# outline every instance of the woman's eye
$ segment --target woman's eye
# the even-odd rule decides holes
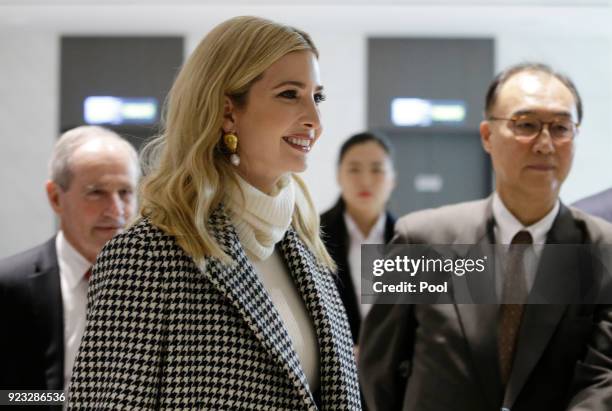
[[[326,100],[326,95],[322,93],[318,93],[314,95],[314,99],[317,104],[322,102]]]
[[[282,92],[277,96],[289,99],[293,99],[297,98],[297,91],[295,90],[287,90]]]

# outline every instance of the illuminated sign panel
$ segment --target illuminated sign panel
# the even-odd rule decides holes
[[[137,125],[148,125],[156,123],[158,119],[158,104],[157,99],[149,97],[143,98],[128,98],[109,96],[90,96],[85,99],[83,106],[84,108],[84,119],[85,123],[99,125],[107,124],[112,125],[122,125],[126,124]]]
[[[465,121],[466,115],[466,105],[464,101],[458,100],[431,100],[416,98],[394,98],[391,103],[391,118],[393,125],[398,126],[427,127],[435,124],[456,125],[460,125]]]

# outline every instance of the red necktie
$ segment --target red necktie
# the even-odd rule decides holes
[[[92,269],[91,267],[85,272],[84,277],[86,281],[89,281],[90,278],[92,273]]]
[[[509,379],[512,367],[520,327],[525,306],[524,303],[516,304],[517,301],[525,302],[528,294],[527,289],[524,261],[524,256],[527,244],[532,244],[532,238],[529,232],[525,231],[521,231],[516,234],[512,240],[512,244],[509,248],[507,263],[503,275],[502,304],[500,307],[499,336],[498,344],[500,365],[502,381],[505,387]],[[508,304],[505,302],[515,302]]]

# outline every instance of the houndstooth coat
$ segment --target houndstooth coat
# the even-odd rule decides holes
[[[221,247],[237,264],[231,266],[209,257],[204,270],[200,270],[193,261],[177,244],[175,240],[144,219],[109,242],[98,257],[89,289],[87,325],[73,371],[68,402],[68,409],[147,410],[151,409],[270,410],[316,410],[317,406],[289,336],[276,309],[248,259],[226,214],[221,206],[209,219],[210,227]],[[291,227],[279,245],[289,270],[312,318],[318,339],[320,360],[320,407],[324,410],[360,410],[360,400],[348,323],[330,272],[317,263],[313,255]]]

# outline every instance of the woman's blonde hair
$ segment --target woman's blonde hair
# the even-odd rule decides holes
[[[318,56],[318,52],[310,37],[300,30],[260,18],[244,16],[230,19],[215,27],[200,43],[181,69],[170,91],[166,104],[161,134],[148,143],[143,151],[143,163],[146,175],[142,183],[140,193],[140,213],[166,232],[175,237],[178,243],[196,262],[201,263],[208,256],[216,257],[228,263],[232,262],[208,230],[209,215],[220,205],[226,185],[236,179],[234,169],[220,145],[225,98],[229,96],[238,107],[245,105],[249,90],[269,66],[289,52],[308,50]],[[302,201],[296,201],[292,224],[300,237],[313,252],[320,263],[334,269],[334,264],[319,236],[319,218],[305,184],[297,175],[293,175]]]

